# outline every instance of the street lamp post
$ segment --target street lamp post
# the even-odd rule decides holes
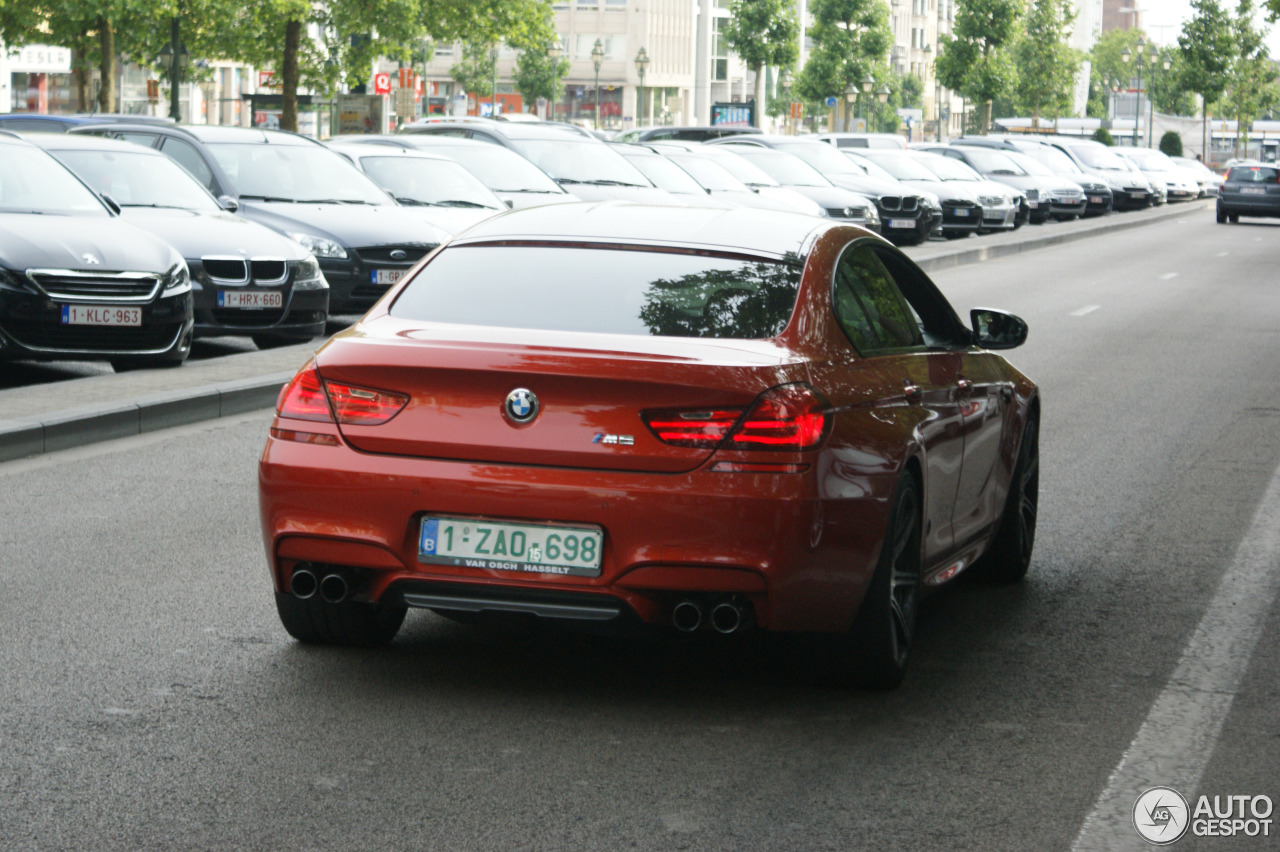
[[[790,68],[784,68],[779,77],[778,84],[783,93],[784,98],[787,102],[787,116],[785,120],[786,131],[788,135],[794,135],[795,131],[790,103],[790,93],[793,83],[793,75]]]
[[[600,100],[599,79],[600,71],[604,54],[604,50],[601,39],[597,38],[592,48],[591,55],[595,73],[595,98],[594,121],[596,130],[600,130],[600,123],[599,119],[600,109]]]
[[[496,98],[497,72],[498,49],[496,45],[490,48],[489,55],[491,63],[491,80],[492,84],[491,93],[491,111],[490,118],[497,119]]]
[[[1132,59],[1137,77],[1137,89],[1135,99],[1135,124],[1133,136],[1133,144],[1136,148],[1138,144],[1138,135],[1140,120],[1140,111],[1142,92],[1142,73],[1144,69],[1147,45],[1144,39],[1139,38],[1136,44],[1136,49],[1133,53],[1126,47],[1121,52],[1121,60],[1128,65]],[[1154,61],[1157,50],[1154,43],[1151,47],[1151,57]],[[1151,126],[1149,122],[1148,133],[1150,147]]]
[[[844,91],[844,96],[846,103],[844,129],[846,133],[852,130],[852,116],[854,109],[854,105],[859,95],[858,90],[855,84],[849,82]]]
[[[1154,101],[1149,97],[1149,121],[1148,148],[1152,147],[1154,132]],[[1167,54],[1161,57],[1160,65],[1161,69],[1167,72],[1171,67],[1171,59]],[[1156,53],[1155,45],[1152,45],[1152,59],[1154,63]]]
[[[558,40],[550,45],[547,49],[547,54],[552,63],[552,87],[548,120],[554,120],[555,116],[556,94],[555,90],[558,84],[558,76],[559,62],[563,52],[560,42]],[[568,106],[566,112],[566,118],[568,114]]]
[[[870,74],[866,74],[860,82],[861,90],[864,96],[861,108],[862,117],[865,125],[869,125],[868,119],[869,113],[867,106],[867,100],[870,96],[875,82],[874,78]]]
[[[179,89],[181,78],[181,72],[189,62],[190,55],[180,40],[179,33],[179,18],[175,16],[171,19],[170,36],[170,41],[160,52],[161,65],[167,65],[169,70],[171,87],[170,98],[170,117],[176,121],[180,121],[180,106]]]
[[[640,127],[640,119],[643,103],[644,76],[650,61],[646,49],[642,46],[636,56],[634,62],[639,78],[639,85],[637,93],[636,126]]]

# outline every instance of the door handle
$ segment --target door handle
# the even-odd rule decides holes
[[[957,380],[957,387],[962,395],[967,396],[972,392],[973,386],[973,382],[965,378],[962,377]]]
[[[923,389],[909,380],[904,380],[904,394],[909,402],[917,402],[921,400],[923,396]]]

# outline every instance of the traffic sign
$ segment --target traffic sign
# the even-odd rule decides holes
[[[391,90],[391,79],[389,73],[382,72],[376,74],[374,78],[374,86],[375,94],[390,94]]]

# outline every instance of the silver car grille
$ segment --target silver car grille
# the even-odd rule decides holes
[[[67,302],[100,302],[147,303],[153,300],[161,287],[161,277],[155,273],[133,272],[85,272],[69,270],[43,269],[28,269],[25,275],[41,294],[55,300]]]
[[[210,256],[201,259],[202,266],[209,277],[218,284],[231,285],[241,285],[251,282],[261,286],[273,286],[286,282],[289,273],[287,260],[279,258],[253,258]]]

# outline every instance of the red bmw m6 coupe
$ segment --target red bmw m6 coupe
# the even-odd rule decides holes
[[[1001,583],[1021,580],[1031,559],[1037,510],[1039,397],[1036,385],[995,352],[1025,342],[1027,325],[1009,313],[975,308],[968,328],[925,274],[884,238],[837,221],[752,209],[671,208],[608,202],[516,210],[481,223],[425,258],[357,324],[329,341],[283,390],[260,463],[261,527],[281,621],[302,642],[375,646],[392,640],[411,606],[453,615],[491,611],[595,622],[641,622],[687,632],[759,629],[827,634],[814,644],[838,673],[865,685],[891,687],[904,677],[921,593],[971,571]]]

